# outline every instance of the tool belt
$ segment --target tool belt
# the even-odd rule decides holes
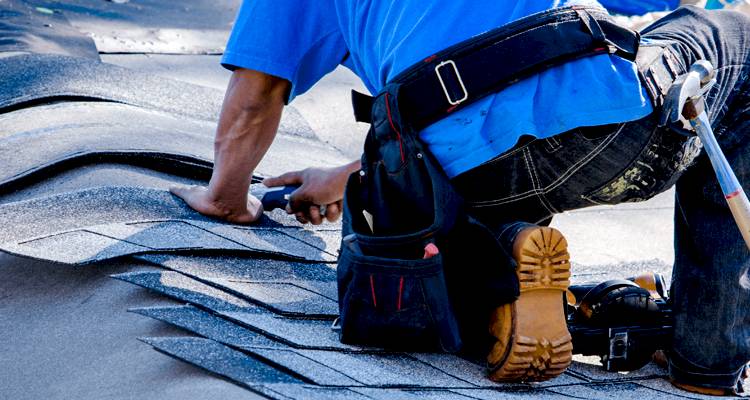
[[[414,130],[418,131],[475,101],[552,67],[580,58],[603,54],[612,54],[635,62],[640,38],[638,33],[616,24],[603,8],[573,6],[559,8],[531,15],[448,48],[419,62],[398,75],[391,82],[399,86],[398,102],[400,115]],[[354,92],[353,105],[356,119],[361,122],[372,122],[373,97]]]
[[[536,14],[458,44],[428,58],[400,74],[374,98],[358,94],[353,99],[357,120],[372,123],[364,147],[361,171],[349,177],[344,198],[343,238],[338,265],[338,280],[341,339],[343,343],[393,348],[456,351],[462,347],[462,338],[473,337],[477,328],[486,335],[486,317],[493,308],[513,301],[520,295],[513,260],[499,244],[494,233],[470,216],[462,200],[433,156],[417,137],[421,129],[476,100],[550,67],[578,58],[611,53],[634,61],[639,39],[637,34],[614,24],[604,10],[597,8],[567,7]]]

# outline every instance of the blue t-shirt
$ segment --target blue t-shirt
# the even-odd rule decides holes
[[[388,81],[413,64],[451,45],[533,13],[559,6],[576,4],[599,5],[593,0],[244,0],[222,61],[226,68],[240,67],[260,71],[289,80],[292,84],[290,100],[305,91],[341,63],[354,71],[373,94],[377,93]],[[489,96],[424,129],[419,135],[451,178],[492,159],[513,146],[522,134],[545,138],[582,126],[596,126],[639,119],[651,113],[651,104],[639,81],[634,63],[610,55],[600,55],[570,62],[519,82],[494,95]]]

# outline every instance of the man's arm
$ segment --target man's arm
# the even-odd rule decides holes
[[[263,211],[260,201],[247,193],[253,172],[274,140],[280,122],[285,97],[291,83],[286,80],[252,70],[238,69],[233,74],[226,93],[216,134],[214,170],[208,187],[198,186],[170,188],[171,192],[183,199],[189,206],[202,214],[223,219],[233,223],[248,224],[259,219]],[[313,168],[287,173],[279,177],[265,179],[266,186],[301,185],[291,196],[287,212],[295,214],[300,223],[322,224],[324,218],[330,221],[336,221],[341,213],[344,188],[349,175],[360,168],[359,160],[343,166],[331,168]],[[321,215],[319,205],[327,205],[325,216]]]
[[[227,220],[234,223],[247,224],[259,219],[263,211],[259,200],[247,195],[253,171],[267,151],[274,139],[280,122],[285,97],[290,85],[289,81],[260,72],[238,68],[232,75],[224,100],[216,135],[214,149],[215,153],[214,170],[208,187],[196,186],[171,188],[171,192],[183,199],[188,205],[203,214]]]

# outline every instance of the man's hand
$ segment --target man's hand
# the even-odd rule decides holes
[[[252,196],[248,196],[246,202],[233,204],[219,199],[212,195],[209,188],[201,186],[176,186],[170,188],[170,192],[184,200],[189,206],[202,214],[212,217],[219,218],[237,224],[249,224],[256,221],[262,216],[263,210],[261,202],[256,198]]]
[[[344,189],[349,175],[360,168],[359,160],[349,164],[334,168],[310,168],[300,171],[290,172],[277,177],[264,179],[263,183],[269,187],[296,185],[302,186],[291,194],[287,210],[288,214],[295,214],[300,223],[311,223],[318,226],[325,220],[332,222],[337,221],[341,214]],[[325,206],[325,215],[322,215],[320,206]]]
[[[252,70],[236,69],[231,77],[222,108],[214,144],[214,164],[213,173],[208,187],[174,187],[171,191],[200,213],[235,223],[245,224],[253,222],[260,218],[263,211],[259,200],[247,194],[253,171],[269,148],[275,136],[280,121],[285,99],[291,84],[283,79]]]

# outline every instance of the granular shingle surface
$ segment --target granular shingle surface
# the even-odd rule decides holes
[[[246,301],[175,272],[141,271],[143,272],[132,272],[113,275],[113,278],[134,284],[162,294],[177,300],[193,304],[217,312],[260,312],[256,307]]]
[[[134,308],[128,311],[165,322],[226,345],[238,348],[251,348],[255,347],[268,348],[288,348],[259,334],[248,330],[210,313],[191,306]]]
[[[48,54],[57,54],[99,60],[98,51],[92,39],[81,32],[72,27],[66,17],[58,13],[42,12],[23,1],[13,0],[0,1],[0,14],[3,18],[0,22],[0,35],[3,39],[0,45],[0,53],[24,52]]]
[[[209,339],[195,338],[142,338],[144,342],[154,347],[158,350],[173,356],[198,365],[214,373],[231,379],[248,387],[266,383],[301,383],[299,380],[245,354],[229,348]]]
[[[226,281],[231,280],[238,281],[288,283],[315,292],[328,299],[337,300],[337,290],[335,266],[331,264],[304,263],[276,260],[251,259],[229,256],[213,257],[157,254],[146,254],[136,258],[197,278],[212,281],[219,280]]]
[[[213,159],[213,135],[215,123],[123,104],[100,102],[73,102],[28,108],[0,115],[0,161],[4,166],[0,171],[0,190],[14,180],[35,178],[32,182],[49,178],[49,173],[99,162],[116,162],[153,168],[184,176],[188,174],[208,179]],[[309,129],[304,121],[293,112],[287,112],[276,140],[255,173],[261,176],[278,175],[290,169],[299,169],[312,165],[320,166],[343,163],[343,156],[308,134]],[[310,153],[305,159],[293,156],[303,152]],[[45,146],[34,146],[42,141]]]
[[[156,53],[179,54],[214,54],[223,52],[234,19],[241,4],[241,0],[196,0],[184,1],[178,4],[156,0],[141,0],[137,1],[121,0],[106,1],[88,0],[26,0],[32,5],[52,10],[64,16],[83,34],[94,39],[98,51],[106,53]]]

